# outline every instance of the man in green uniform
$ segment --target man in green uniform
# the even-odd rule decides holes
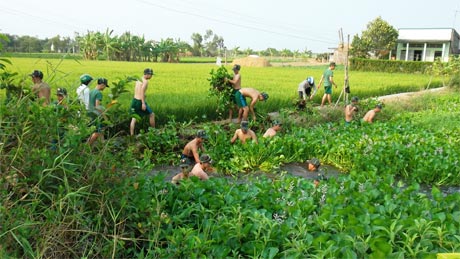
[[[332,101],[331,102],[332,89],[332,85],[334,85],[336,89],[338,87],[337,86],[333,79],[333,69],[334,71],[336,65],[335,62],[331,62],[328,69],[325,70],[322,76],[318,85],[319,89],[324,80],[324,84],[325,92],[322,98],[321,107],[323,106],[327,98],[329,105],[331,105]]]

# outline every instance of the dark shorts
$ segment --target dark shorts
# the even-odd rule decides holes
[[[90,126],[95,126],[96,128],[95,132],[99,133],[102,132],[103,126],[102,120],[101,116],[99,116],[93,112],[88,112],[88,116],[90,119],[89,127]]]
[[[234,103],[236,103],[239,108],[244,108],[244,107],[248,106],[245,98],[241,93],[239,90],[234,90]]]
[[[146,105],[146,109],[144,110],[142,110],[142,101],[137,99],[133,98],[131,103],[130,110],[131,114],[135,113],[136,114],[140,116],[146,116],[152,114],[153,112],[146,102],[145,105]]]
[[[184,154],[181,154],[181,159],[186,159],[187,163],[187,164],[192,165],[196,164],[195,163],[195,159],[194,157],[190,157]]]
[[[305,91],[307,97],[310,97],[311,95],[311,88],[306,88]],[[304,95],[303,97],[303,93],[302,91],[298,91],[299,94],[299,98],[302,99],[303,99]]]
[[[325,94],[332,94],[332,85],[330,86],[325,86]]]

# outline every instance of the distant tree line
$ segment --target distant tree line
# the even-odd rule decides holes
[[[232,57],[255,54],[260,56],[271,57],[282,57],[289,58],[312,57],[312,52],[307,50],[301,51],[297,50],[293,51],[286,49],[278,50],[274,48],[267,48],[266,50],[256,51],[250,48],[242,50],[238,46],[228,50],[225,45],[223,37],[216,34],[211,30],[207,30],[203,35],[199,33],[194,33],[191,35],[192,45],[179,39],[168,38],[158,41],[145,39],[145,36],[134,35],[127,31],[120,35],[113,35],[114,30],[107,29],[103,32],[95,31],[97,32],[90,31],[81,35],[76,33],[75,38],[56,36],[51,38],[41,39],[30,36],[21,36],[5,34],[7,39],[0,39],[4,47],[4,52],[31,53],[71,53],[81,55],[84,59],[91,60],[141,61],[166,62],[179,62],[180,58],[185,56],[204,57],[213,57],[226,55]]]

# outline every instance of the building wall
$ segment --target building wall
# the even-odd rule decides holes
[[[409,44],[409,49],[407,57],[407,61],[433,61],[439,57],[444,62],[449,62],[449,57],[451,53],[450,42],[446,42],[426,43],[427,42],[419,43],[413,42]],[[406,60],[407,42],[399,42],[397,45],[397,49],[396,60]]]

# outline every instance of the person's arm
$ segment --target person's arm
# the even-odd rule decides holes
[[[331,84],[335,86],[335,88],[337,88],[337,84],[335,83],[333,79],[333,75],[330,75],[329,78],[329,82],[330,80]]]
[[[142,89],[142,94],[141,98],[142,106],[142,110],[145,111],[146,109],[145,99],[147,87],[148,81],[145,79],[143,79],[142,86],[141,85]]]
[[[318,88],[320,88],[324,79],[324,75],[322,75],[320,80],[318,84]]]
[[[192,149],[192,153],[194,157],[196,163],[200,163],[199,155],[198,154],[198,150],[196,146],[193,146]]]
[[[258,140],[256,134],[255,135],[254,131],[251,130],[250,134],[253,141],[257,144],[258,144]]]
[[[305,89],[306,83],[300,85],[302,85],[302,87],[300,87],[300,91],[302,92],[303,100],[307,101],[306,100],[306,93]]]
[[[235,84],[238,80],[240,75],[238,74],[237,74],[232,78],[234,79],[227,79],[231,84]]]
[[[237,140],[238,136],[238,130],[236,130],[234,134],[234,135],[231,140],[231,144],[232,144]]]
[[[311,86],[313,90],[313,91],[310,97],[310,100],[313,99],[314,95],[316,94],[317,90],[316,84],[313,84],[313,86]]]
[[[255,105],[256,104],[258,100],[258,96],[253,96],[251,100],[251,102],[249,106],[250,111],[254,120],[255,120],[256,116],[255,115],[254,109]]]

